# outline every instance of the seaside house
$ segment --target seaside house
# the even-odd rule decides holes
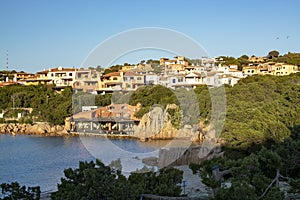
[[[204,84],[203,79],[204,75],[202,75],[199,73],[194,72],[194,73],[185,74],[181,74],[169,75],[168,78],[169,81],[168,82],[167,87],[174,89],[179,88],[187,88],[187,89],[196,87],[197,86],[202,85]]]
[[[123,80],[122,89],[126,91],[133,91],[140,87],[145,85],[145,76],[132,71],[127,71],[129,72],[125,72],[123,76]]]
[[[171,72],[175,72],[184,71],[186,66],[188,66],[188,62],[185,58],[184,56],[177,56],[173,58],[175,59],[161,58],[160,59],[160,65],[163,66],[166,73]]]
[[[74,68],[69,68],[57,67],[59,68],[54,68],[46,70],[40,71],[42,72],[37,72],[35,75],[30,77],[26,79],[26,85],[33,85],[44,84],[48,85],[52,84],[56,87],[53,88],[59,91],[63,90],[64,88],[70,86],[72,87],[75,80],[76,69]]]
[[[217,71],[210,71],[212,72],[207,72],[206,76],[203,78],[203,82],[209,87],[215,87],[220,85],[219,79],[219,75],[223,74],[223,72]]]
[[[159,75],[149,72],[151,73],[147,73],[145,76],[145,84],[148,85],[155,85],[159,83]]]
[[[26,85],[34,85],[43,84],[48,85],[53,84],[52,79],[48,77],[48,71],[44,70],[45,71],[38,72],[33,76],[26,79]]]
[[[76,92],[83,92],[92,93],[96,94],[97,92],[98,87],[101,75],[100,72],[95,71],[97,70],[91,70],[79,69],[76,73],[75,80],[73,84],[73,90]]]
[[[55,89],[59,91],[64,89],[64,88],[69,86],[73,87],[73,83],[75,82],[76,77],[76,73],[77,69],[73,68],[67,68],[60,67],[56,68],[50,69],[49,68],[47,76],[51,79],[53,84],[55,85]]]
[[[98,93],[102,93],[103,94],[107,93],[111,93],[115,91],[120,91],[122,90],[123,78],[123,72],[114,72],[110,73],[103,75],[100,77],[99,86],[97,90]]]
[[[234,76],[230,74],[220,74],[218,78],[218,81],[217,86],[224,85],[224,84],[232,86],[234,86],[241,78]]]
[[[244,67],[243,68],[242,72],[244,76],[249,76],[256,75],[261,73],[260,69],[256,66],[253,66],[249,65]]]
[[[246,75],[256,75],[254,74],[261,75],[271,75],[280,76],[289,75],[293,73],[297,73],[298,71],[298,67],[295,65],[288,64],[282,63],[269,62],[267,63],[262,63],[255,65],[249,65],[244,67],[243,70],[243,74]]]
[[[24,81],[29,78],[34,77],[34,74],[30,73],[22,72],[24,73],[15,73],[13,74],[14,78],[13,79],[14,82],[20,81]]]
[[[268,70],[272,75],[279,76],[290,75],[290,74],[299,72],[298,69],[299,68],[295,65],[288,64],[282,63],[276,63],[273,65],[268,66]]]

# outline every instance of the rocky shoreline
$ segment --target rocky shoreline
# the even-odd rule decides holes
[[[19,123],[11,124],[13,123],[7,124],[0,124],[0,134],[5,134],[18,135],[16,134],[25,135],[30,135],[49,136],[59,136],[74,135],[76,134],[71,134],[67,132],[64,128],[64,126],[58,125],[49,125],[51,124],[44,122],[40,122],[42,123],[28,124],[17,124]]]
[[[22,135],[27,135],[48,136],[86,136],[101,137],[105,137],[119,139],[134,139],[138,140],[141,139],[133,135],[127,135],[111,134],[105,135],[107,134],[98,134],[85,132],[83,133],[73,132],[67,131],[63,125],[52,125],[46,122],[40,122],[42,123],[28,124],[17,124],[19,123],[12,124],[14,123],[6,124],[0,124],[0,134]]]

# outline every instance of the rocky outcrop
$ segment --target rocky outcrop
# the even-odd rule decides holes
[[[193,163],[200,164],[202,161],[211,159],[211,158],[223,156],[223,152],[221,152],[221,148],[217,146],[213,147],[212,147],[200,145],[199,146],[183,147],[174,147],[166,149],[160,149],[159,154],[158,161],[158,167],[174,166],[187,165],[191,163]]]
[[[192,163],[200,164],[202,161],[211,159],[215,157],[221,157],[223,156],[223,152],[221,152],[221,148],[218,145],[214,147],[204,146],[198,145],[200,146],[182,147],[176,147],[166,148],[160,149],[158,158],[154,157],[145,158],[143,159],[143,163],[148,164],[146,165],[155,166],[154,165],[160,168],[171,166],[175,166],[188,165]]]
[[[164,126],[166,120],[166,116],[164,110],[160,107],[154,107],[151,111],[144,115],[140,121],[138,126],[136,128],[134,135],[140,138],[148,138],[156,134],[161,131],[161,130]]]
[[[148,165],[151,166],[158,166],[158,158],[156,157],[146,157],[148,158],[143,158],[142,161],[143,163]]]
[[[172,124],[170,119],[169,121],[168,109],[174,109],[179,108],[175,105],[172,104],[167,106],[165,110],[160,107],[155,107],[151,109],[151,111],[144,115],[140,121],[139,125],[136,127],[134,135],[139,138],[143,141],[149,140],[164,140],[177,138],[180,139],[184,138],[193,141],[199,141],[200,135],[199,131],[198,124],[190,125],[192,124],[187,124],[183,125],[183,127],[178,130]]]
[[[35,135],[50,136],[57,136],[68,135],[70,134],[66,132],[64,128],[64,126],[55,125],[51,125],[48,123],[38,123],[34,124],[0,124],[0,133],[5,134],[5,133],[14,135],[17,134]]]

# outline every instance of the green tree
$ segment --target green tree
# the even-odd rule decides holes
[[[267,58],[271,59],[276,58],[278,58],[279,54],[280,53],[276,50],[273,50],[269,52],[267,56]]]
[[[79,162],[79,169],[66,169],[64,172],[66,178],[62,178],[57,191],[51,194],[51,199],[105,199],[139,199],[142,194],[150,194],[170,196],[179,196],[181,192],[181,188],[179,184],[182,180],[183,172],[177,169],[171,168],[165,169],[167,168],[161,169],[159,173],[153,172],[154,171],[143,173],[132,173],[126,180],[126,177],[122,175],[120,171],[104,165],[100,160],[96,160],[96,163],[92,162]],[[119,165],[121,161],[112,162],[112,165]]]
[[[18,182],[13,182],[9,184],[7,183],[2,183],[1,186],[2,193],[2,197],[0,197],[1,200],[21,199],[34,200],[39,200],[40,198],[41,191],[39,186],[35,187],[30,187],[26,188],[26,186],[20,186]]]

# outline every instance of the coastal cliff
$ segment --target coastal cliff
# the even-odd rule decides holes
[[[203,135],[204,134],[200,131],[199,124],[192,124],[194,125],[186,124],[179,128],[175,128],[171,121],[170,116],[168,113],[168,109],[177,109],[177,105],[170,104],[164,110],[160,107],[155,107],[149,112],[142,117],[139,124],[135,130],[134,135],[139,138],[143,141],[150,140],[158,140],[181,139],[187,139],[194,142],[201,142]]]
[[[17,124],[0,124],[0,134],[10,134],[14,135],[19,134],[32,135],[51,136],[56,136],[71,135],[65,131],[64,126],[56,125],[51,125],[48,123],[25,124],[19,124],[15,123]]]

